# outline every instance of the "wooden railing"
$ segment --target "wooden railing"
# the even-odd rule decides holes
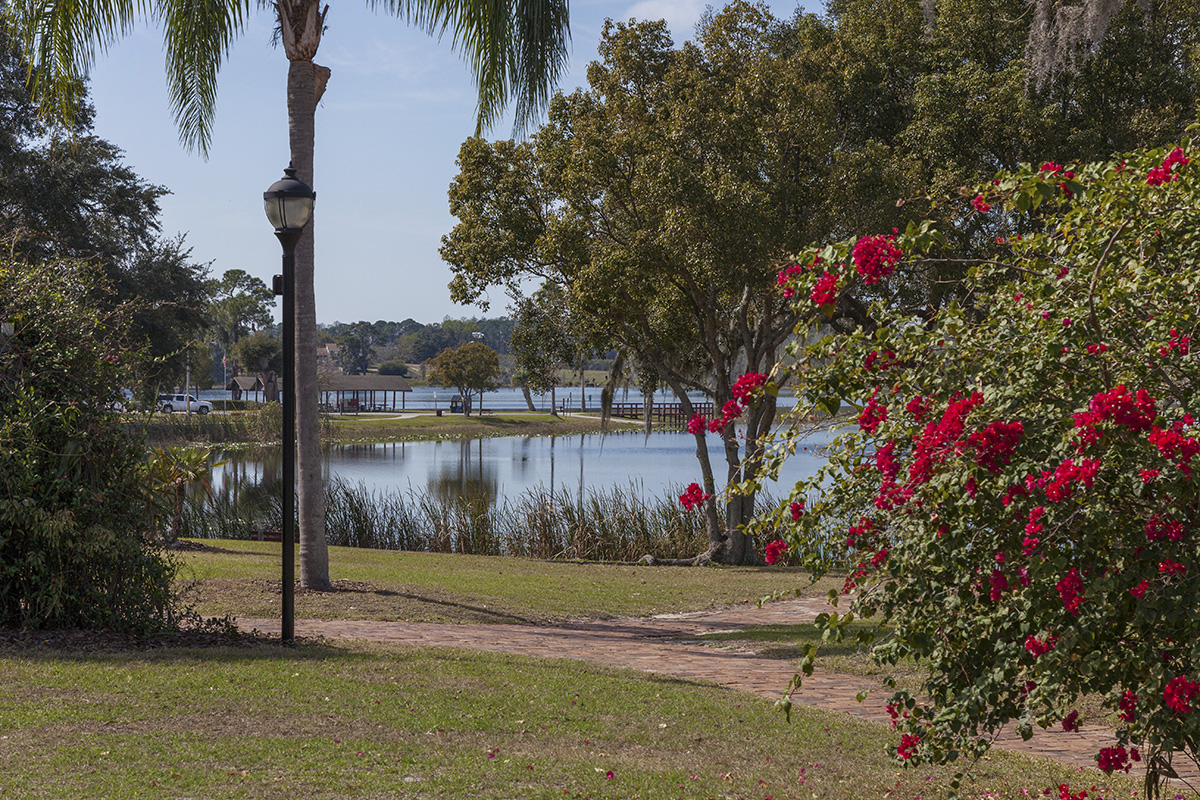
[[[681,402],[674,403],[653,403],[651,409],[651,416],[655,422],[675,427],[684,427],[687,422]],[[632,419],[643,419],[645,410],[643,403],[612,403],[611,416]],[[714,407],[711,402],[696,402],[692,404],[693,413],[699,413],[707,419],[712,416]]]

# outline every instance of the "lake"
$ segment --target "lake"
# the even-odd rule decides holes
[[[676,494],[689,483],[701,480],[693,436],[678,432],[623,432],[561,436],[500,437],[447,441],[419,441],[327,447],[323,456],[325,479],[333,477],[383,493],[410,491],[480,495],[490,498],[511,497],[542,487],[556,492],[633,486],[645,499]],[[279,452],[219,454],[227,463],[214,469],[214,490],[260,483],[269,474],[268,484],[277,481],[282,473]],[[779,498],[797,481],[810,476],[826,462],[820,450],[833,435],[829,431],[814,433],[805,447],[786,463],[780,484],[767,483],[767,492]],[[723,487],[725,471],[724,454],[718,436],[708,436],[710,456],[719,487]]]

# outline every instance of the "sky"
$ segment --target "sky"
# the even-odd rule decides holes
[[[448,211],[447,189],[457,173],[455,161],[461,143],[474,132],[476,92],[468,70],[446,41],[439,41],[387,14],[368,11],[366,2],[331,3],[317,62],[333,70],[325,95],[317,111],[314,173],[317,319],[319,323],[414,319],[422,323],[506,313],[507,298],[497,290],[488,311],[452,303],[447,286],[453,274],[437,253],[441,239],[457,222]],[[269,284],[280,268],[281,250],[263,211],[262,194],[287,167],[286,61],[282,49],[271,45],[273,17],[261,9],[251,19],[221,70],[214,134],[207,158],[185,148],[179,140],[167,96],[160,31],[142,26],[100,55],[90,74],[96,134],[124,150],[126,163],[145,180],[172,192],[161,200],[163,234],[184,236],[195,262],[206,264],[214,277],[239,268]],[[677,44],[690,38],[706,4],[701,0],[644,0],[634,3],[571,0],[571,60],[558,88],[566,93],[586,83],[586,65],[594,60],[604,19],[666,19]],[[484,134],[491,140],[512,137],[511,117]],[[769,5],[776,17],[791,17],[796,3],[777,0]]]

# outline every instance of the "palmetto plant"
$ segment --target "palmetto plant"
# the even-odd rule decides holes
[[[70,121],[82,95],[84,79],[98,55],[143,19],[156,23],[163,32],[170,99],[183,144],[205,154],[211,141],[219,70],[255,5],[246,0],[4,0],[0,13],[30,62],[30,87],[44,114]],[[495,122],[510,100],[514,103],[518,126],[523,128],[544,105],[565,63],[568,32],[567,0],[366,0],[439,37],[449,33],[452,47],[463,54],[478,86],[477,134]],[[307,588],[329,588],[320,458],[315,351],[317,345],[313,266],[313,223],[308,224],[297,246],[295,266],[296,336],[296,390],[301,584]],[[279,0],[264,4],[277,18],[281,43],[289,64],[287,91],[291,163],[300,179],[313,186],[314,115],[331,71],[314,63],[329,8],[316,0]]]
[[[165,539],[169,545],[178,540],[182,529],[185,504],[189,487],[198,486],[211,497],[211,478],[213,466],[220,466],[224,461],[214,465],[211,460],[212,451],[206,448],[167,447],[152,449],[147,465],[148,490],[151,494],[152,506],[160,516],[166,515],[170,521]]]

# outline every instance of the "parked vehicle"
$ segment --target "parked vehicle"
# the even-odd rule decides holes
[[[120,389],[115,398],[105,405],[105,408],[110,411],[123,412],[134,410],[134,396],[131,390],[127,389]]]
[[[213,411],[211,402],[199,400],[193,395],[175,394],[173,395],[158,395],[158,406],[163,413],[172,413],[176,411],[191,411],[203,415]]]

